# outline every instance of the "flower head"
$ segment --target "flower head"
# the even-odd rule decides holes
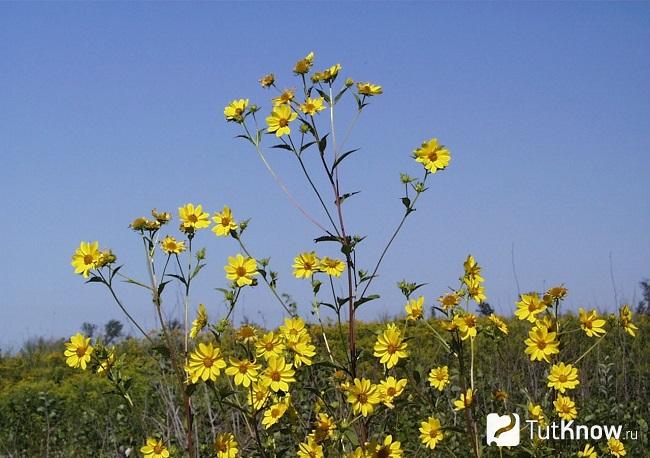
[[[286,89],[277,97],[273,99],[273,102],[274,106],[287,105],[291,103],[294,99],[295,95],[295,90],[293,89]]]
[[[266,409],[263,415],[262,424],[266,430],[267,429],[272,426],[279,422],[279,421],[284,415],[288,408],[288,397],[284,397],[286,399],[274,402],[270,407]]]
[[[579,318],[582,328],[588,337],[598,337],[605,334],[607,332],[604,328],[606,321],[598,316],[597,310],[591,310],[590,312],[586,312],[583,308],[579,308]]]
[[[86,369],[87,365],[90,361],[93,348],[90,344],[90,337],[86,337],[80,333],[77,333],[70,338],[70,341],[65,343],[66,350],[63,352],[66,357],[66,364],[73,368],[80,368],[84,370]]]
[[[593,446],[589,444],[585,444],[584,448],[581,450],[577,452],[577,457],[580,458],[597,458],[597,454],[594,447]]]
[[[313,65],[314,53],[310,52],[306,57],[297,61],[294,67],[293,72],[296,74],[304,74],[308,73],[312,66]]]
[[[413,299],[409,300],[405,307],[406,315],[408,320],[413,320],[415,321],[423,318],[424,313],[423,308],[424,301],[424,297],[420,296],[418,299]]]
[[[380,382],[378,388],[382,403],[388,407],[392,409],[394,406],[393,401],[402,394],[407,384],[407,379],[403,379],[397,380],[394,376],[390,376],[385,380]]]
[[[287,392],[289,391],[289,384],[295,382],[294,374],[295,374],[291,363],[287,363],[284,357],[272,357],[268,359],[268,365],[263,374],[261,382],[269,387],[274,392],[282,391]]]
[[[202,205],[197,205],[196,208],[193,204],[189,203],[178,209],[181,222],[180,230],[189,235],[193,235],[196,230],[206,228],[210,225],[208,213],[203,211]]]
[[[529,354],[531,361],[542,360],[549,362],[552,355],[559,353],[559,344],[556,338],[557,334],[554,332],[548,332],[547,328],[542,326],[540,327],[535,326],[529,332],[529,338],[525,340],[526,348],[524,353]]]
[[[238,254],[235,256],[228,256],[228,264],[223,268],[226,272],[226,279],[233,281],[238,287],[241,287],[253,284],[253,278],[257,273],[257,261],[253,258],[245,258],[242,254]]]
[[[477,318],[475,314],[469,313],[465,313],[460,315],[455,315],[453,321],[456,325],[461,335],[461,339],[464,340],[476,337],[477,333]]]
[[[347,391],[348,395],[347,400],[351,405],[355,414],[360,414],[364,417],[366,417],[374,412],[374,407],[381,402],[381,399],[377,387],[368,380],[364,378],[361,379],[355,378],[353,385],[352,383]]]
[[[431,386],[439,391],[443,391],[446,385],[450,383],[448,366],[441,366],[431,369],[429,375],[428,380]]]
[[[507,324],[499,317],[493,313],[488,316],[488,318],[495,328],[499,330],[502,333],[506,335],[510,332],[509,331]]]
[[[615,438],[610,438],[607,443],[608,449],[611,455],[617,458],[621,457],[626,456],[626,451],[622,442]]]
[[[345,264],[342,260],[327,257],[323,257],[320,261],[319,268],[328,275],[335,277],[339,277],[343,272],[345,268]]]
[[[533,323],[537,320],[537,315],[543,312],[547,309],[547,303],[542,300],[536,292],[529,293],[520,295],[520,301],[516,303],[517,309],[514,314],[521,320],[526,320]]]
[[[228,105],[224,109],[224,114],[225,118],[228,122],[232,122],[241,123],[243,122],[246,109],[249,103],[249,99],[237,99],[239,100],[234,100]]]
[[[237,230],[238,226],[233,217],[231,210],[228,206],[224,206],[222,213],[216,212],[212,218],[215,224],[212,230],[217,236],[226,236],[230,235],[231,231]]]
[[[458,411],[469,407],[473,404],[474,396],[474,392],[472,388],[468,388],[465,393],[460,393],[459,399],[454,401],[454,410]]]
[[[540,426],[544,426],[546,423],[546,417],[542,408],[539,404],[535,404],[529,401],[527,408],[530,419],[536,421]]]
[[[430,449],[434,449],[439,441],[443,440],[444,436],[440,420],[434,417],[429,417],[427,421],[421,422],[421,425],[419,429],[420,433],[420,439],[423,445],[424,445]]]
[[[256,353],[257,357],[262,357],[268,360],[273,357],[281,357],[285,349],[285,345],[280,336],[271,331],[272,332],[267,333],[258,339],[256,345]]]
[[[620,324],[628,334],[634,337],[636,335],[635,332],[638,329],[637,326],[632,323],[632,312],[627,304],[621,307],[619,311],[619,320]]]
[[[293,269],[294,269],[293,273],[296,278],[310,278],[315,273],[320,271],[320,261],[314,252],[306,252],[298,255],[294,260]]]
[[[560,394],[557,398],[553,403],[556,411],[559,417],[564,420],[569,421],[577,418],[577,410],[574,402],[569,396],[564,396]]]
[[[269,133],[275,133],[276,137],[280,137],[284,135],[289,135],[291,131],[289,123],[296,119],[298,115],[291,108],[288,104],[282,104],[273,108],[271,115],[266,118]]]
[[[146,444],[142,447],[141,447],[140,451],[144,456],[146,458],[168,458],[170,454],[164,442],[160,439],[150,437],[146,439]]]
[[[231,433],[221,433],[217,434],[214,445],[217,456],[217,458],[236,458],[238,451],[238,444],[235,439],[234,435]]]
[[[215,347],[212,343],[199,343],[197,349],[190,354],[188,363],[185,369],[192,383],[196,383],[200,380],[206,381],[208,380],[215,381],[220,374],[220,370],[225,368],[226,364],[221,355],[220,347]]]
[[[239,342],[246,343],[252,343],[257,341],[257,331],[252,325],[245,324],[238,329],[235,334],[235,339]]]
[[[299,448],[297,452],[297,458],[320,458],[324,457],[323,451],[323,447],[316,441],[314,437],[309,436],[305,442],[299,444]]]
[[[453,292],[445,295],[441,296],[436,300],[440,303],[444,311],[449,310],[459,304],[460,298],[457,293]]]
[[[383,93],[382,87],[380,85],[376,85],[368,82],[358,82],[357,85],[357,89],[359,94],[367,96],[372,96],[379,95]]]
[[[179,241],[172,236],[167,236],[159,242],[163,251],[168,254],[179,254],[185,251],[186,247],[184,241]]]
[[[556,389],[561,393],[565,393],[566,390],[574,389],[579,384],[578,373],[578,369],[570,364],[565,365],[562,361],[558,364],[553,365],[548,376],[548,387]]]
[[[267,88],[271,86],[275,83],[275,77],[273,73],[269,73],[271,74],[264,75],[259,81],[260,84],[263,88]]]
[[[440,144],[436,138],[429,139],[431,140],[423,142],[421,146],[414,151],[414,157],[417,162],[422,163],[426,170],[427,170],[431,173],[436,173],[436,171],[445,169],[449,164],[451,158],[449,150]]]
[[[97,267],[100,257],[99,243],[96,241],[94,242],[81,242],[79,247],[75,251],[72,257],[71,265],[74,267],[76,274],[80,274],[85,278],[89,278],[89,272]]]
[[[258,372],[260,365],[247,359],[239,359],[231,357],[230,360],[230,366],[225,371],[227,375],[233,376],[236,385],[241,385],[247,388],[254,382],[257,380]]]
[[[194,339],[199,335],[200,331],[204,329],[208,322],[208,318],[205,306],[204,304],[199,304],[196,318],[193,322],[190,332],[190,338]]]
[[[388,369],[389,369],[395,366],[401,358],[405,358],[409,355],[406,350],[408,344],[404,342],[400,331],[393,323],[389,324],[384,332],[378,336],[377,340],[374,346],[374,356],[380,358],[380,363],[385,364]]]
[[[325,109],[323,96],[316,98],[306,98],[303,104],[300,105],[300,108],[303,113],[312,116]]]

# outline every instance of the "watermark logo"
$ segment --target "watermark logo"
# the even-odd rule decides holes
[[[486,428],[487,444],[490,445],[494,444],[500,447],[508,447],[520,445],[520,419],[518,414],[512,413],[505,415],[500,415],[496,413],[490,413],[487,417],[487,424]]]

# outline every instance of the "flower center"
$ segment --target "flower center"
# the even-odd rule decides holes
[[[203,363],[206,368],[210,368],[213,364],[213,359],[209,357],[205,357],[203,360]]]
[[[228,217],[223,216],[221,220],[221,225],[224,226],[229,226],[231,222],[231,219]]]
[[[283,118],[279,120],[278,123],[280,127],[286,127],[288,124],[288,120]]]
[[[396,389],[393,387],[391,387],[387,389],[387,395],[392,397],[396,395]]]
[[[567,380],[567,376],[565,374],[561,374],[558,378],[558,379],[561,383],[565,383]]]
[[[273,342],[269,342],[265,344],[265,350],[268,351],[273,351],[274,349],[274,344]]]
[[[547,345],[545,341],[541,340],[537,342],[537,347],[541,350],[543,350],[546,346]]]
[[[86,348],[82,347],[78,347],[76,350],[76,354],[79,358],[80,357],[84,356],[86,352]]]
[[[156,454],[161,454],[164,449],[165,448],[161,445],[157,445],[153,447],[153,452]]]
[[[245,364],[240,365],[239,368],[239,372],[243,374],[246,374],[248,370],[248,365],[244,363]]]
[[[84,260],[84,264],[89,265],[93,263],[94,259],[93,255],[89,254],[85,254],[83,260]]]
[[[430,151],[428,155],[428,159],[433,162],[434,162],[438,159],[438,155],[437,155],[436,151]]]
[[[247,272],[246,268],[242,266],[240,266],[236,268],[236,272],[237,276],[242,277],[246,276]]]
[[[196,223],[198,220],[197,216],[194,214],[189,214],[187,218],[189,222]]]
[[[271,380],[276,382],[281,380],[281,374],[277,371],[273,371],[270,375]]]
[[[391,354],[393,354],[397,352],[398,348],[398,346],[394,344],[389,344],[387,348],[387,352]]]
[[[364,393],[359,393],[357,397],[359,403],[363,404],[367,403],[368,399],[367,395]]]

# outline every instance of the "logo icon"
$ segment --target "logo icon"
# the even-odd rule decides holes
[[[496,413],[490,413],[487,417],[486,436],[487,434],[487,444],[490,445],[495,444],[500,447],[507,446],[517,446],[520,442],[520,419],[518,414],[512,413],[505,415],[500,415]]]

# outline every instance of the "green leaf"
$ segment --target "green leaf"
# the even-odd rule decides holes
[[[349,88],[351,86],[345,86],[335,97],[334,103],[335,105]]]
[[[314,240],[315,243],[330,241],[331,242],[338,242],[339,240],[340,239],[335,236],[322,236],[315,239]]]
[[[290,145],[284,144],[276,144],[278,145],[271,146],[271,148],[276,149],[282,149],[290,151],[294,151],[293,150]]]
[[[317,141],[311,141],[301,146],[300,152],[302,152],[304,151],[311,146],[317,143],[315,142]]]
[[[360,193],[362,191],[355,191],[357,192],[347,193],[346,193],[339,197],[339,201],[340,203],[344,202],[348,198]]]
[[[332,166],[332,170],[333,170],[347,157],[353,153],[359,150],[359,148],[358,148],[346,152],[340,156],[336,159]]]
[[[151,348],[152,352],[160,354],[163,357],[169,359],[171,355],[169,350],[166,346],[162,345],[160,345]]]
[[[158,286],[158,295],[159,297],[162,293],[165,287],[170,281],[163,281],[165,282],[161,282]]]
[[[376,294],[374,294],[369,296],[363,297],[355,302],[355,308],[358,308],[363,304],[370,301],[380,298],[380,295]]]
[[[409,209],[411,204],[411,200],[407,197],[403,197],[401,200],[404,206],[408,209]]]
[[[178,279],[183,285],[187,286],[187,284],[184,278],[181,276],[174,274],[166,274],[166,276],[172,277]]]
[[[85,284],[86,283],[90,283],[97,282],[104,283],[104,280],[97,276],[93,276],[86,280]]]
[[[318,88],[315,88],[319,95],[328,103],[330,103],[330,98],[328,94],[322,90]]]
[[[327,136],[330,134],[327,134],[319,140],[318,145],[319,150],[321,154],[324,154],[327,146]]]

